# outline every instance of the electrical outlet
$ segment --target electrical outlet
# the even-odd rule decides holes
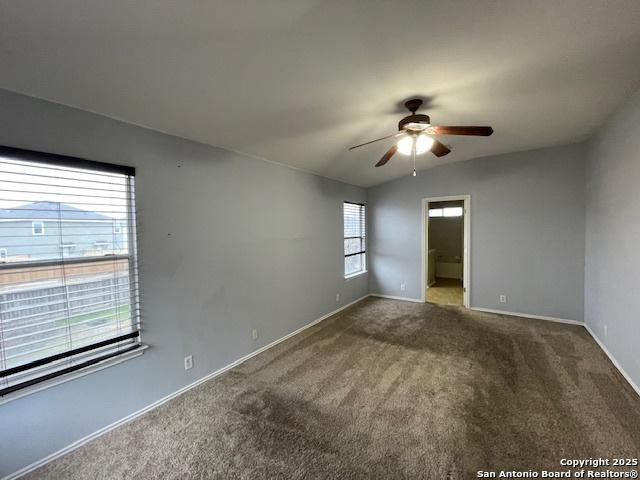
[[[501,303],[507,303],[507,296],[503,294],[502,293],[499,297],[500,304]]]
[[[336,297],[336,302],[339,302],[340,300],[340,293],[336,293],[335,299]]]
[[[401,283],[400,285],[400,289],[401,291],[405,291],[406,289],[406,285],[405,283]]]
[[[194,356],[190,355],[184,358],[184,366],[185,370],[189,370],[189,369],[193,368],[193,357]]]
[[[252,332],[252,339],[254,340],[258,339],[258,331],[257,329],[253,329]]]

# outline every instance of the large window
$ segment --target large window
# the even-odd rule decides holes
[[[0,325],[0,396],[98,364],[117,356],[133,354],[140,347],[136,257],[134,169],[122,167],[60,156],[0,147]]]
[[[344,224],[344,273],[345,277],[351,276],[366,271],[366,234],[365,205],[348,202],[344,202],[343,210]]]

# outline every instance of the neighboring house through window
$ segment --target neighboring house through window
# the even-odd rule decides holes
[[[366,208],[364,204],[348,202],[344,202],[343,207],[344,247],[344,274],[346,278],[366,271]]]

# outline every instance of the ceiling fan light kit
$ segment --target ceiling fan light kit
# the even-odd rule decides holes
[[[489,136],[494,132],[491,126],[439,126],[430,124],[430,117],[425,114],[415,114],[423,103],[421,99],[412,99],[405,102],[405,107],[412,113],[398,122],[398,133],[390,135],[351,147],[350,150],[383,140],[391,138],[400,138],[383,156],[374,166],[379,167],[385,165],[397,151],[404,155],[413,155],[413,176],[416,176],[415,157],[428,151],[439,157],[446,156],[452,149],[432,136],[447,135]]]
[[[415,153],[419,155],[430,150],[434,142],[434,139],[424,134],[420,134],[418,135],[406,135],[399,140],[397,144],[398,148],[398,152],[404,155],[411,155],[415,145]]]

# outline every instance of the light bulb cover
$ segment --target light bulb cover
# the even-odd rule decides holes
[[[422,134],[417,137],[416,142],[416,154],[421,154],[426,152],[430,150],[434,143],[434,139],[424,134]]]
[[[404,155],[411,155],[413,147],[415,141],[416,150],[416,154],[418,155],[430,150],[434,142],[433,138],[425,134],[421,134],[416,137],[409,135],[405,136],[399,140],[397,144],[398,152]]]
[[[404,155],[411,155],[412,153],[414,138],[409,135],[403,137],[397,142],[398,152]]]

